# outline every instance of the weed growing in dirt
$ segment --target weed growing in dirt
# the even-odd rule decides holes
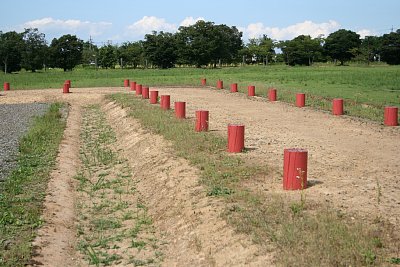
[[[256,193],[242,185],[244,180],[259,176],[266,176],[268,172],[265,166],[251,166],[235,156],[229,156],[225,153],[226,142],[222,137],[209,133],[196,133],[193,129],[193,123],[188,120],[180,120],[175,118],[171,112],[166,112],[128,94],[115,94],[108,97],[123,107],[129,109],[129,114],[139,120],[143,126],[171,141],[178,156],[186,158],[201,171],[201,182],[206,188],[209,196],[221,196],[227,201],[227,208],[223,215],[227,221],[239,231],[247,234],[252,237],[254,241],[268,249],[278,249],[276,259],[278,265],[289,266],[356,266],[387,263],[388,250],[393,251],[392,244],[385,245],[389,231],[381,224],[371,225],[357,220],[353,221],[324,204],[305,202],[305,196],[302,192],[300,203],[290,203],[280,195],[276,193]]]
[[[4,182],[0,184],[0,266],[22,266],[26,265],[31,257],[32,248],[31,243],[35,236],[35,230],[42,224],[41,215],[48,180],[56,158],[59,146],[65,126],[65,120],[60,111],[62,104],[51,104],[50,108],[45,115],[36,118],[28,132],[20,141],[19,149],[18,164],[16,168]]]
[[[157,256],[158,239],[154,234],[152,228],[152,220],[147,214],[147,207],[141,202],[140,197],[136,191],[131,171],[126,160],[119,155],[116,145],[116,135],[106,120],[103,113],[97,104],[86,108],[84,113],[81,134],[82,141],[80,154],[83,166],[75,178],[79,181],[78,190],[79,194],[77,206],[78,213],[80,214],[78,227],[79,239],[78,249],[85,255],[89,263],[96,266],[118,264],[128,264],[132,262],[131,258],[133,254],[136,260],[145,263],[159,263],[161,258]]]

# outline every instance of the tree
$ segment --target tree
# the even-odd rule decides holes
[[[301,35],[296,37],[292,40],[280,42],[280,47],[284,55],[285,60],[288,65],[305,65],[310,66],[316,60],[321,59],[322,52],[321,39],[317,38],[313,39],[308,35]]]
[[[141,41],[137,42],[127,42],[122,44],[118,49],[119,58],[122,58],[123,62],[125,62],[125,64],[133,66],[133,68],[137,68],[137,66],[143,62],[143,45]]]
[[[99,50],[100,49],[89,41],[83,43],[82,57],[82,61],[80,62],[84,65],[82,66],[95,65],[97,68],[97,61]]]
[[[351,53],[352,49],[359,48],[360,44],[361,44],[360,35],[350,30],[341,29],[337,31],[330,34],[326,39],[324,46],[326,53],[333,59],[339,60],[342,66],[346,60],[347,61],[353,58],[354,56],[352,52]]]
[[[229,27],[225,25],[216,25],[212,22],[199,21],[192,26],[181,26],[177,34],[177,38],[179,61],[188,64],[193,64],[199,67],[213,63],[214,63],[214,67],[218,61],[221,60],[227,63],[241,61],[239,52],[242,49],[243,45],[241,38],[243,34],[235,27]]]
[[[396,32],[392,32],[388,34],[384,34],[382,37],[382,50],[381,55],[383,60],[389,64],[392,65],[396,65],[400,64],[400,30],[399,28]]]
[[[165,33],[162,31],[158,33],[155,31],[152,32],[154,33],[145,35],[145,40],[143,43],[143,47],[145,55],[152,63],[160,68],[169,68],[174,67],[177,59],[177,46],[176,39],[174,35],[170,33]]]
[[[6,73],[10,73],[12,72],[21,70],[22,52],[24,49],[24,42],[21,34],[14,31],[4,33],[0,32],[0,50],[1,70]]]
[[[274,46],[275,48],[274,42],[272,39],[267,37],[267,35],[263,35],[263,37],[259,38],[257,38],[249,39],[249,42],[246,47],[247,47],[248,51],[247,52],[247,56],[250,56],[252,62],[267,64],[272,60],[272,58],[275,54]]]
[[[117,59],[116,48],[110,44],[105,46],[104,46],[99,49],[99,56],[98,61],[99,59],[99,65],[104,68],[115,68],[115,64],[117,63]]]
[[[74,35],[67,34],[62,36],[58,39],[54,38],[50,46],[51,62],[53,67],[58,67],[63,69],[64,71],[71,70],[77,65],[81,62],[83,49],[83,41],[79,39]]]
[[[24,49],[22,52],[22,67],[29,71],[35,72],[37,70],[42,69],[45,64],[47,60],[47,49],[48,49],[45,38],[45,34],[39,32],[37,28],[31,29],[25,29],[23,35],[23,39],[25,43]]]

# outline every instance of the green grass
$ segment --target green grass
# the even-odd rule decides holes
[[[125,265],[131,261],[131,255],[145,259],[142,263],[153,262],[159,263],[161,259],[157,256],[158,250],[154,250],[152,256],[149,252],[153,246],[158,247],[158,240],[153,232],[152,220],[147,216],[147,208],[142,202],[139,194],[135,188],[135,181],[128,163],[120,154],[116,146],[117,139],[114,131],[107,122],[106,118],[99,105],[92,105],[85,108],[83,114],[81,132],[81,143],[80,152],[83,165],[75,178],[79,181],[77,199],[77,214],[79,214],[77,221],[78,235],[78,248],[87,260],[88,264],[99,266],[116,265],[120,264]]]
[[[35,119],[31,127],[25,136],[21,139],[19,147],[18,165],[12,172],[5,182],[0,183],[0,266],[23,266],[27,264],[31,256],[32,249],[31,242],[34,238],[36,229],[42,224],[41,216],[47,184],[50,177],[50,173],[54,165],[59,146],[65,126],[65,121],[62,117],[60,112],[61,104],[52,104],[46,114]]]
[[[318,65],[311,67],[290,67],[282,65],[273,65],[268,67],[258,66],[235,67],[216,69],[178,68],[165,70],[151,69],[130,69],[98,70],[78,68],[71,72],[65,72],[58,70],[53,70],[35,73],[23,72],[16,74],[0,75],[0,85],[5,81],[11,82],[11,89],[61,88],[64,81],[70,78],[73,87],[116,86],[123,86],[123,79],[129,78],[143,84],[152,86],[165,85],[171,85],[178,86],[182,85],[199,86],[201,77],[206,77],[209,85],[215,86],[218,79],[223,79],[224,87],[229,89],[230,83],[238,83],[240,92],[247,93],[247,85],[256,85],[256,95],[266,96],[267,87],[273,86],[278,89],[278,100],[294,103],[295,92],[303,92],[307,94],[306,105],[325,110],[331,110],[331,99],[336,98],[345,98],[345,110],[347,114],[377,121],[382,121],[384,106],[389,105],[399,106],[400,88],[400,66],[373,65],[369,66],[346,66]]]
[[[226,201],[227,207],[223,215],[226,220],[239,231],[251,236],[254,241],[266,249],[276,251],[277,264],[284,266],[348,266],[383,265],[394,259],[389,256],[397,253],[400,245],[386,237],[392,236],[391,229],[382,222],[378,221],[374,224],[359,220],[353,220],[323,203],[315,203],[305,200],[306,191],[302,192],[300,201],[289,201],[285,199],[278,193],[269,192],[264,194],[259,194],[251,190],[244,185],[248,179],[256,179],[268,176],[268,169],[264,166],[253,166],[237,157],[226,154],[226,140],[213,133],[196,133],[193,129],[193,123],[188,120],[182,120],[176,119],[171,111],[166,112],[161,110],[158,106],[149,105],[144,101],[127,94],[115,94],[107,97],[130,111],[129,115],[139,120],[144,127],[157,134],[163,135],[165,139],[170,140],[178,156],[188,159],[191,164],[201,170],[201,183],[205,186],[208,197],[220,197]]]

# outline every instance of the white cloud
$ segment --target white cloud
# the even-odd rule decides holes
[[[102,35],[105,30],[109,29],[113,24],[109,22],[95,22],[76,20],[72,19],[66,20],[55,19],[50,17],[39,19],[26,22],[20,26],[26,28],[37,28],[41,31],[48,32],[55,32],[63,34],[64,33],[85,33],[93,36],[97,36]]]
[[[370,30],[366,29],[362,29],[362,30],[357,31],[357,35],[358,33],[362,39],[366,37],[367,36],[372,36],[377,35]]]
[[[199,17],[195,19],[196,18],[190,17],[186,17],[180,24],[180,26],[184,26],[186,27],[192,25],[193,25],[197,22],[201,20],[205,21],[206,20],[202,17]]]
[[[333,20],[327,22],[321,23],[315,23],[309,20],[289,26],[284,28],[272,27],[267,27],[261,22],[249,24],[246,28],[242,28],[245,38],[256,38],[261,36],[264,34],[268,35],[270,38],[278,40],[287,40],[292,39],[300,35],[309,35],[314,38],[322,35],[326,36],[340,28],[340,24]]]
[[[153,31],[156,31],[175,32],[177,28],[178,27],[174,24],[168,23],[164,18],[160,18],[153,16],[144,16],[143,18],[138,21],[135,22],[127,27],[128,33],[136,36],[145,34],[150,33]]]

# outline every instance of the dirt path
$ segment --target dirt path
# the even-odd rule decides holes
[[[305,108],[301,109],[279,102],[272,103],[266,102],[265,98],[257,98],[251,100],[242,94],[231,94],[224,90],[189,88],[160,88],[160,94],[171,94],[171,107],[175,101],[187,101],[187,115],[193,119],[195,110],[206,109],[210,111],[210,129],[226,136],[228,123],[243,123],[246,128],[245,146],[251,148],[249,152],[240,156],[250,161],[275,167],[276,171],[273,178],[266,181],[259,182],[255,181],[253,186],[262,190],[273,189],[281,191],[281,180],[283,165],[283,149],[293,147],[304,148],[309,151],[309,180],[313,186],[306,191],[308,198],[330,202],[338,208],[348,212],[358,214],[365,218],[373,219],[380,216],[389,220],[395,225],[400,225],[400,162],[397,155],[400,150],[400,129],[396,127],[385,127],[373,122],[367,122],[348,117],[335,117],[330,114]],[[299,194],[295,192],[281,192],[290,195]]]
[[[162,252],[162,266],[258,266],[273,265],[273,254],[269,253],[253,244],[249,237],[235,233],[233,229],[220,216],[224,205],[213,198],[208,198],[198,182],[198,171],[190,166],[186,161],[173,155],[174,153],[170,146],[162,137],[153,135],[142,129],[139,123],[131,118],[127,118],[125,111],[111,103],[104,102],[104,94],[125,90],[119,87],[109,89],[72,89],[73,94],[64,95],[58,90],[17,91],[7,92],[7,96],[0,99],[0,103],[43,102],[66,101],[70,104],[70,113],[56,166],[48,188],[44,214],[45,224],[38,232],[38,236],[34,243],[36,253],[31,265],[58,266],[83,266],[87,265],[80,253],[76,251],[76,227],[78,215],[75,208],[76,182],[74,178],[80,165],[79,150],[82,111],[85,106],[101,103],[109,123],[114,129],[117,135],[118,151],[127,159],[132,171],[135,185],[151,216],[157,236],[162,237],[163,244],[154,249]]]

